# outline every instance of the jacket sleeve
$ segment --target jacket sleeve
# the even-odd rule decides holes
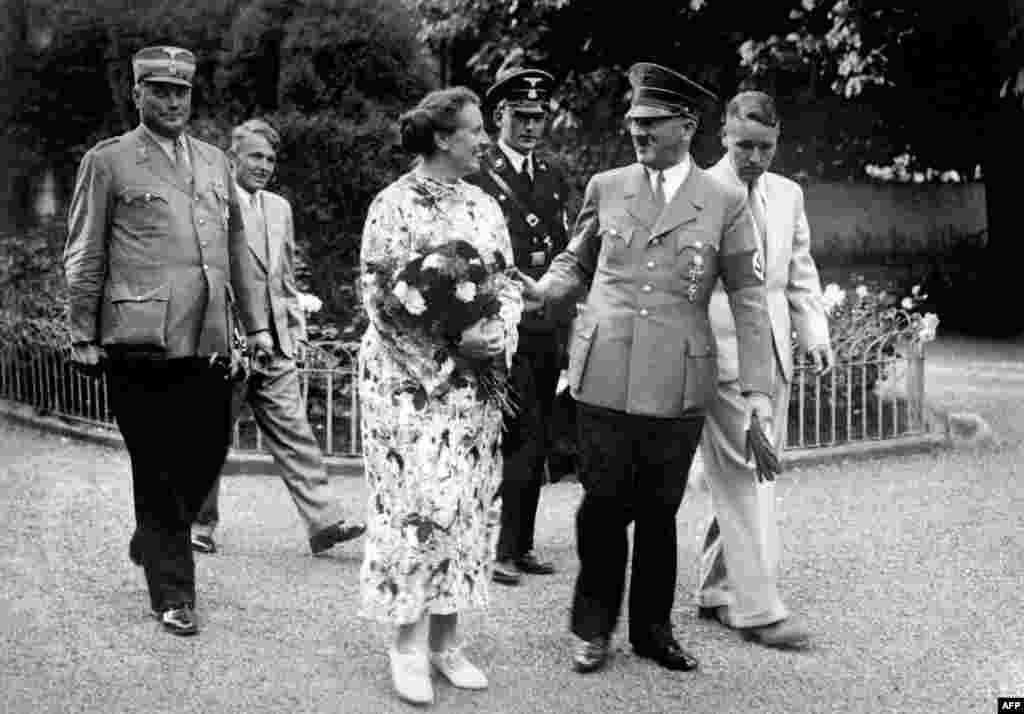
[[[601,246],[599,212],[599,191],[597,177],[592,177],[588,183],[581,208],[576,220],[572,235],[565,250],[555,257],[541,281],[541,286],[552,301],[559,302],[576,296],[589,285],[595,273]]]
[[[721,276],[735,321],[738,346],[740,388],[742,392],[760,392],[771,397],[775,375],[775,358],[764,283],[764,264],[758,245],[756,230],[744,196],[738,190],[733,197],[728,195],[723,235],[720,243],[721,261]]]
[[[260,291],[254,277],[254,260],[248,247],[236,189],[225,160],[225,167],[228,190],[228,229],[230,276],[239,316],[245,330],[249,334],[269,328],[267,298],[265,291]]]
[[[286,310],[288,317],[288,327],[299,340],[306,341],[306,317],[299,301],[299,293],[296,282],[296,252],[293,215],[290,203],[282,198],[284,208],[285,218],[284,243],[282,247],[283,271],[282,277],[284,298],[286,302]]]
[[[82,160],[77,173],[68,216],[68,235],[63,256],[65,275],[68,287],[71,339],[74,343],[97,342],[99,338],[99,313],[107,272],[108,231],[113,202],[111,173],[94,151],[89,151]]]
[[[829,345],[828,324],[823,302],[819,274],[811,253],[811,236],[804,205],[804,196],[801,188],[796,185],[795,228],[786,294],[789,303],[791,320],[799,347],[805,351],[815,347]]]

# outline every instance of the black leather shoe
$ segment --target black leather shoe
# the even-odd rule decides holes
[[[609,638],[600,636],[589,640],[578,638],[573,653],[573,669],[579,673],[588,673],[596,671],[604,667],[607,662],[609,654]]]
[[[191,537],[191,546],[194,551],[206,554],[213,554],[217,552],[217,548],[212,536],[203,534],[193,534]]]
[[[699,606],[697,612],[698,618],[714,620],[726,626],[730,626],[723,618],[722,610],[725,609],[721,606]]]
[[[515,563],[520,572],[529,574],[546,575],[552,574],[556,571],[554,565],[550,562],[538,560],[532,552],[529,552],[517,559]]]
[[[187,605],[167,608],[154,614],[161,623],[165,631],[178,636],[190,636],[198,633],[198,625],[192,608]]]
[[[137,531],[130,540],[129,549],[129,556],[132,563],[137,566],[142,566],[143,562],[142,549]]]
[[[363,524],[348,524],[343,520],[322,529],[314,534],[309,540],[310,547],[313,555],[318,555],[330,549],[335,545],[357,538],[365,533],[367,527]]]
[[[515,563],[510,560],[500,560],[495,562],[492,573],[492,580],[497,583],[505,585],[518,585],[521,580],[521,575]]]
[[[683,649],[673,637],[670,626],[662,626],[651,629],[646,637],[642,639],[633,639],[633,651],[639,657],[651,659],[664,668],[675,671],[691,671],[698,667],[698,660]]]

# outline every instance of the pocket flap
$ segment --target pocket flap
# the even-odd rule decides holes
[[[125,284],[112,284],[110,288],[110,298],[111,302],[128,302],[169,301],[169,282],[154,288],[146,288]]]
[[[161,192],[152,188],[138,187],[127,187],[120,192],[119,197],[124,204],[149,203],[153,201],[160,201],[167,202],[166,196]]]

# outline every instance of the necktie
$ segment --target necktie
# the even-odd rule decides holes
[[[531,158],[528,154],[523,162],[521,173],[522,177],[526,184],[532,186],[533,180],[532,162]]]
[[[191,183],[192,176],[189,164],[187,151],[185,148],[183,138],[178,138],[174,143],[174,149],[175,167],[180,177],[187,183]]]
[[[762,256],[767,263],[767,223],[761,198],[752,182],[748,188],[748,202],[757,232]]]
[[[663,171],[656,171],[654,175],[654,185],[653,192],[656,205],[659,211],[665,208],[666,200],[664,185],[664,176]]]

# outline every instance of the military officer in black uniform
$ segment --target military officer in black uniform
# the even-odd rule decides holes
[[[500,136],[481,163],[481,170],[467,179],[494,197],[502,207],[511,237],[517,268],[535,278],[543,275],[553,257],[566,247],[568,184],[564,174],[538,147],[545,131],[554,79],[549,73],[536,69],[517,69],[500,78],[486,93],[486,103],[493,109]],[[493,577],[496,582],[512,585],[520,583],[522,573],[553,574],[553,564],[539,560],[532,551],[536,513],[551,439],[549,426],[571,318],[550,309],[526,313],[519,326],[519,347],[513,363],[511,379],[518,403],[517,415],[507,421],[503,449],[504,459],[501,525]]]

